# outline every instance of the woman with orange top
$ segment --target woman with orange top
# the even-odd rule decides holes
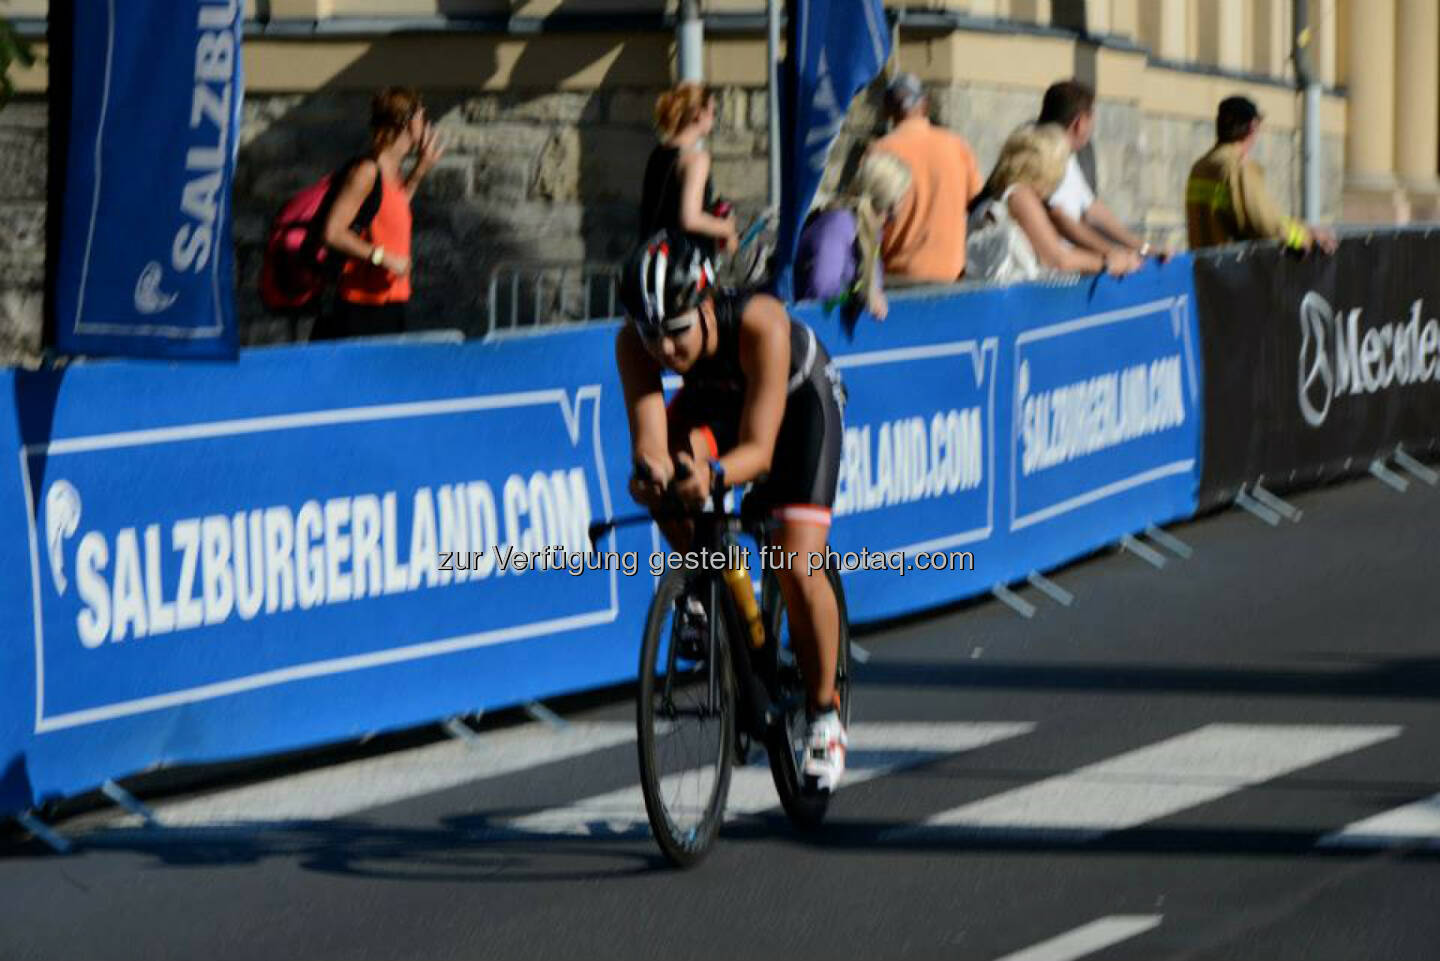
[[[405,330],[405,311],[411,295],[412,260],[411,255],[412,218],[411,201],[420,183],[444,153],[416,91],[394,87],[381,90],[372,100],[370,147],[365,159],[352,165],[326,220],[324,242],[346,257],[341,272],[333,311],[318,322],[312,340],[396,333]],[[379,208],[368,227],[358,231],[350,228],[379,177],[382,185]],[[417,158],[407,177],[400,166],[413,152]]]

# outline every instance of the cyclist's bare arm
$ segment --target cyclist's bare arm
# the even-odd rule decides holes
[[[662,387],[660,366],[647,352],[634,328],[627,324],[618,333],[616,343],[616,359],[624,394],[632,441],[633,460],[642,461],[649,466],[651,478],[644,490],[638,492],[632,482],[632,491],[641,502],[651,505],[659,499],[672,476],[674,470],[667,443],[667,418]]]
[[[738,444],[721,459],[728,482],[733,485],[749,482],[769,471],[785,410],[790,363],[790,319],[782,303],[768,295],[758,294],[751,298],[741,319],[740,332],[740,360],[747,377],[747,391],[740,423]]]

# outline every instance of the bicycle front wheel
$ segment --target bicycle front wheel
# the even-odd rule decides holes
[[[657,843],[670,862],[684,868],[698,863],[712,846],[722,821],[731,772],[734,731],[734,683],[723,616],[710,608],[711,579],[676,570],[668,572],[662,579],[649,611],[641,654],[637,711],[638,743],[642,790],[649,821]],[[693,596],[707,612],[702,619],[686,613]],[[707,620],[717,624],[712,645]]]

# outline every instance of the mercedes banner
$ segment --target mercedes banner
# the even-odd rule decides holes
[[[1417,454],[1430,450],[1440,438],[1440,319],[1440,238],[1424,231],[1345,241],[1335,255],[1299,257],[1273,248],[1196,258],[1196,289],[1206,374],[1202,507],[1232,500],[1239,485],[1259,480],[1277,489],[1365,470],[1373,458],[1391,454],[1399,444]]]

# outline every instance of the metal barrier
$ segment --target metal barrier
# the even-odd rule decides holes
[[[540,261],[508,261],[495,264],[488,273],[484,329],[478,333],[482,337],[499,330],[552,327],[618,316],[620,309],[618,300],[619,264],[604,262]],[[745,286],[761,277],[773,243],[769,211],[754,219],[743,236],[741,250],[722,267],[725,282]],[[1170,244],[1177,251],[1184,249],[1184,224],[1139,224],[1130,225],[1132,230],[1159,246]],[[1337,233],[1343,237],[1374,235],[1378,230],[1430,232],[1438,228],[1436,224],[1414,224],[1399,228],[1368,225],[1337,225]],[[1200,257],[1242,256],[1266,244],[1251,242],[1200,251]],[[963,283],[956,289],[972,289],[988,285]],[[1056,282],[1079,282],[1080,275]]]
[[[487,285],[486,326],[481,336],[500,330],[509,330],[524,327],[545,327],[617,316],[619,265],[611,263],[526,261],[498,263],[491,268]]]
[[[485,328],[478,334],[483,337],[500,330],[563,326],[569,323],[617,317],[621,310],[618,297],[620,263],[604,262],[542,261],[503,261],[491,266],[486,289]],[[720,258],[718,265],[721,283],[742,287],[756,286],[763,280],[774,245],[774,216],[768,209],[755,216],[744,231],[738,251]]]

